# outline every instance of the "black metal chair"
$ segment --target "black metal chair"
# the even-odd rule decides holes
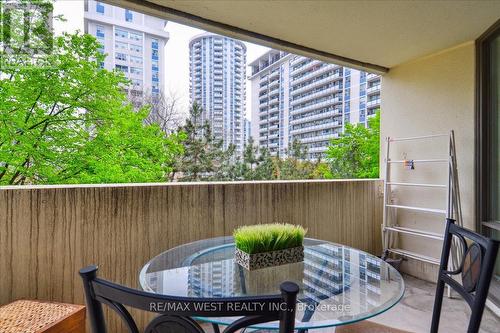
[[[454,220],[447,219],[442,250],[431,328],[430,333],[438,333],[445,284],[447,284],[464,298],[471,309],[471,314],[467,330],[468,333],[478,333],[485,306],[489,287],[494,271],[495,262],[499,247],[499,242],[488,238],[456,225]],[[335,333],[399,333],[403,331],[386,326],[366,321],[338,327]],[[453,271],[449,271],[448,268],[453,236],[461,243],[464,252],[460,267]],[[452,277],[461,274],[462,284]]]
[[[447,222],[442,252],[437,286],[436,291],[431,328],[431,333],[438,332],[440,318],[445,284],[447,284],[464,298],[471,309],[471,314],[467,330],[468,333],[472,333],[479,332],[479,328],[484,310],[490,284],[493,275],[495,263],[499,247],[499,242],[488,238],[456,225],[454,220],[447,218]],[[453,237],[456,237],[463,247],[464,251],[462,262],[459,268],[453,271],[448,270],[448,264]],[[461,273],[462,283],[457,282],[453,277]]]
[[[200,298],[178,297],[154,294],[129,288],[98,278],[96,266],[90,266],[80,270],[80,274],[83,280],[85,296],[92,333],[106,333],[106,326],[102,304],[107,305],[120,316],[130,333],[140,333],[137,325],[125,306],[160,314],[149,323],[144,332],[149,333],[204,333],[203,329],[192,317],[198,316],[207,317],[241,317],[225,329],[223,333],[232,333],[238,330],[249,326],[272,321],[279,321],[279,333],[290,333],[294,332],[294,326],[297,295],[299,291],[298,285],[292,282],[285,282],[280,285],[281,295],[255,296],[228,298]]]

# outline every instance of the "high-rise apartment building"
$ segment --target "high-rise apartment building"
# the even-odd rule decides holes
[[[244,124],[244,140],[243,145],[245,146],[249,141],[251,137],[251,121],[246,118],[245,117]]]
[[[246,46],[240,41],[210,33],[205,33],[191,39],[189,44],[190,56],[190,99],[191,103],[195,102],[203,108],[202,119],[210,123],[215,139],[222,139],[226,149],[233,143],[236,147],[236,153],[241,154],[244,144],[246,97],[245,77],[246,65]]]
[[[323,156],[331,139],[338,137],[343,130],[346,123],[362,123],[366,126],[368,117],[380,107],[380,77],[372,74],[276,50],[272,50],[250,63],[252,73],[250,77],[252,90],[252,135],[259,147],[267,147],[272,155],[285,156],[289,143],[298,140],[309,149],[309,158],[316,158]]]
[[[92,0],[87,0],[84,4],[84,31],[94,36],[102,43],[101,53],[108,54],[102,66],[109,70],[118,69],[124,72],[126,77],[131,80],[132,86],[129,90],[135,94],[147,93],[154,96],[165,90],[165,46],[169,38],[169,33],[165,31],[166,20],[139,13],[126,9]]]
[[[252,73],[250,77],[251,82],[252,134],[255,143],[260,147],[267,147],[272,155],[284,155],[289,143],[288,127],[289,125],[289,81],[290,59],[291,55],[283,51],[271,50],[251,63]]]

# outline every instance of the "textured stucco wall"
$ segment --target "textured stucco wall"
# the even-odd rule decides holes
[[[445,133],[452,129],[455,131],[457,150],[459,180],[461,191],[464,225],[474,230],[474,83],[475,49],[473,41],[430,56],[392,68],[382,80],[381,131],[382,157],[381,177],[384,177],[385,137],[405,137]],[[418,159],[447,157],[447,139],[435,139],[418,142],[395,143],[389,155],[393,159]],[[398,204],[435,208],[446,208],[446,190],[394,187],[393,196]],[[415,170],[410,171],[397,164],[392,169],[393,179],[409,182],[432,183],[447,183],[446,164],[419,164]],[[399,211],[396,217],[400,225],[416,228],[423,226],[426,230],[441,232],[444,226],[444,216]],[[400,238],[400,245],[405,248],[438,258],[440,253],[441,242],[408,236]],[[409,262],[413,265],[405,265],[409,272],[424,278],[434,279],[435,267]]]

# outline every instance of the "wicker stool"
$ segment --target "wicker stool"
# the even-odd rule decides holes
[[[26,300],[19,300],[0,307],[0,333],[39,333],[43,332],[58,333],[85,333],[85,307],[80,305],[58,303]]]

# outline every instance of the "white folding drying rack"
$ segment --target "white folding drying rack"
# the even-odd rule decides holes
[[[405,258],[409,258],[437,265],[440,263],[440,258],[434,258],[418,253],[400,248],[392,247],[398,234],[403,234],[435,240],[443,240],[443,234],[436,233],[417,228],[409,228],[397,225],[393,218],[388,214],[393,210],[407,210],[421,213],[442,215],[443,224],[446,218],[455,218],[457,225],[463,225],[462,219],[457,168],[455,145],[454,131],[452,130],[448,133],[413,137],[399,138],[386,138],[386,146],[384,199],[383,222],[383,242],[384,252],[383,257],[387,257],[391,253],[399,255]],[[417,141],[437,139],[438,138],[449,137],[448,154],[447,158],[437,159],[399,160],[392,160],[389,155],[391,143],[395,143],[403,141]],[[431,163],[436,164],[443,164],[447,166],[447,171],[448,181],[440,184],[399,182],[391,180],[391,165],[396,164],[402,164],[406,162],[414,163],[414,165]],[[390,201],[393,186],[398,186],[428,188],[447,191],[447,196],[446,209],[441,209],[420,207],[394,204]],[[454,242],[452,254],[452,266],[456,267],[458,263],[460,250],[458,250],[459,244]]]

